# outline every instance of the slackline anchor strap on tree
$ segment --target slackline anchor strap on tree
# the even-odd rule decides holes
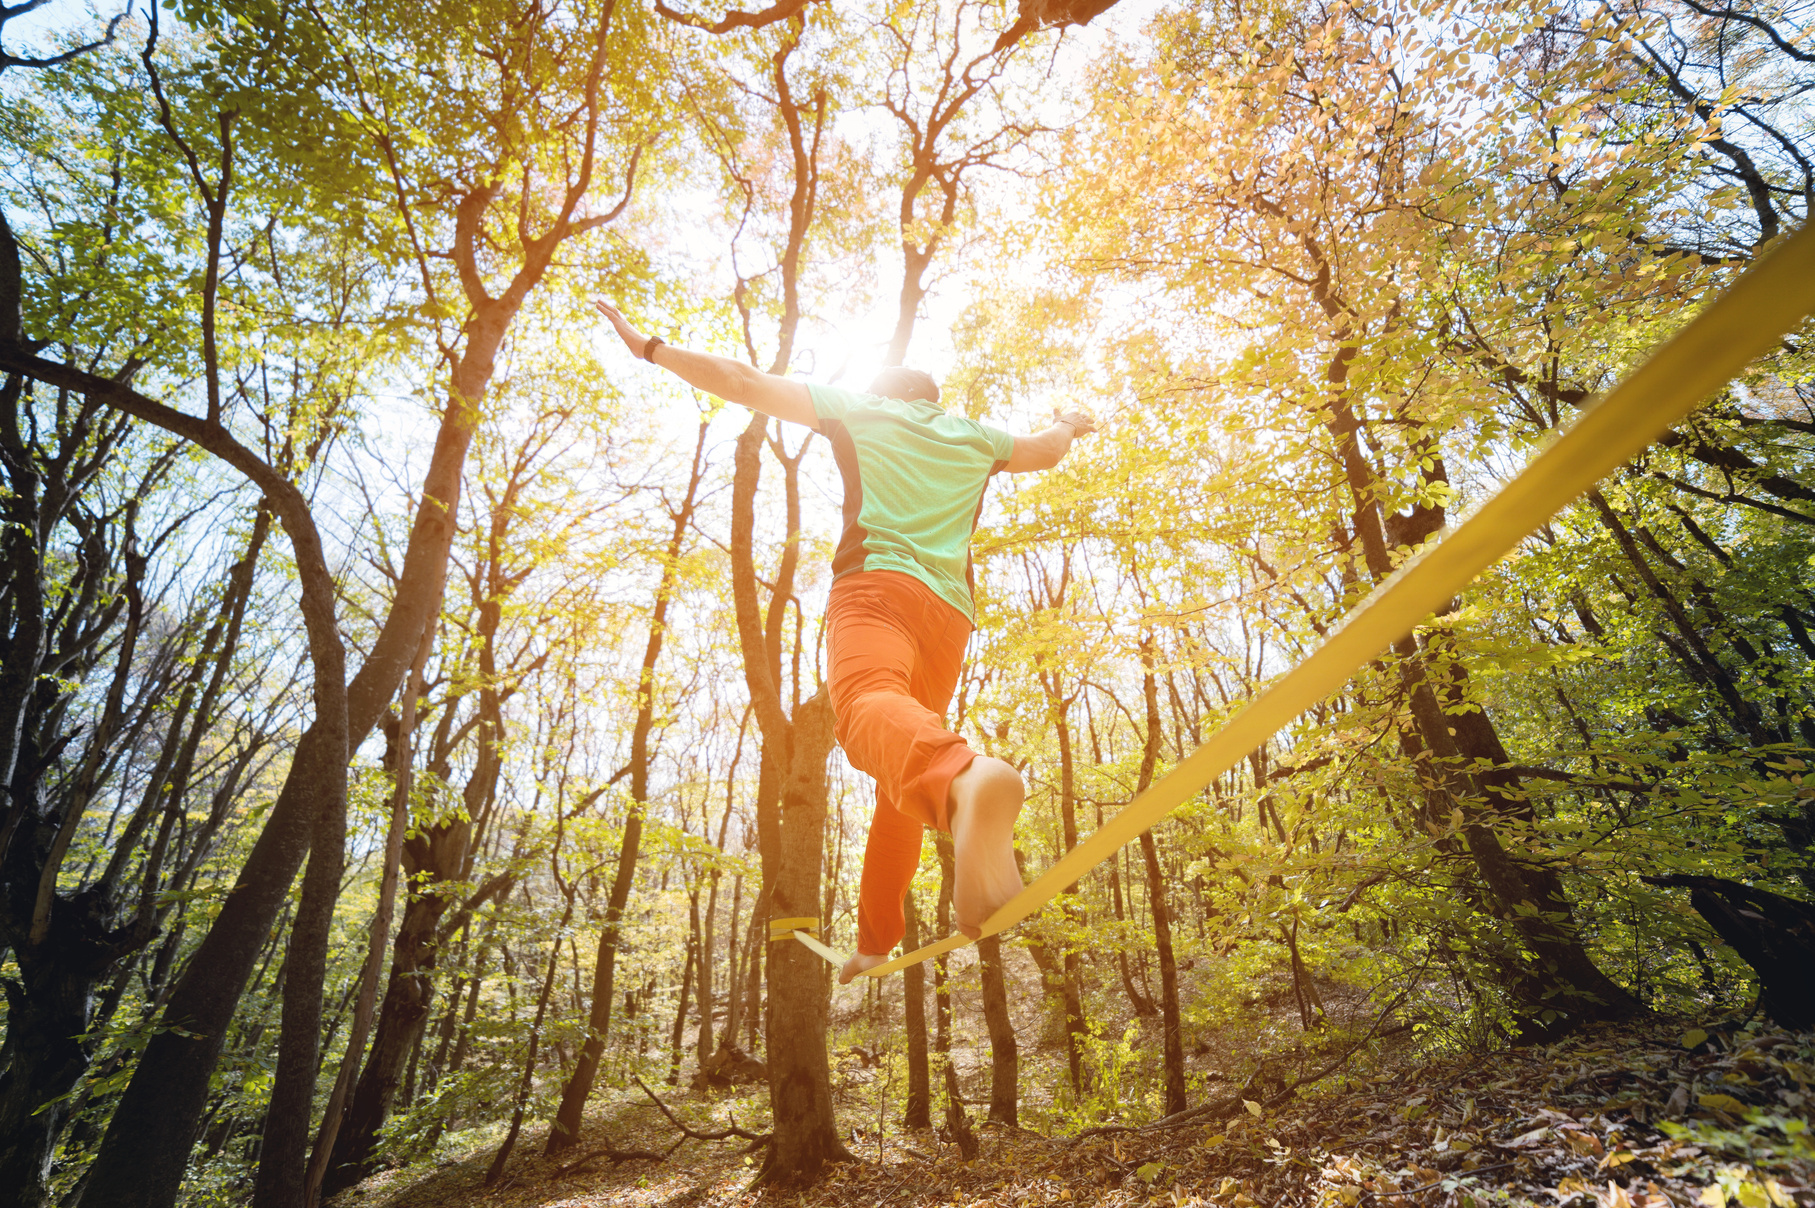
[[[1212,737],[983,922],[982,936],[995,935],[1019,923],[1235,765],[1298,715],[1340,689],[1356,671],[1440,608],[1554,514],[1646,448],[1815,310],[1815,227],[1807,227],[1773,246],[1695,319],[1655,350],[1641,366],[1581,413],[1577,420],[1457,528],[1410,559],[1340,622],[1316,650],[1242,708]],[[972,942],[956,934],[865,971],[864,976],[882,977]],[[791,935],[836,965],[845,958],[799,929]]]
[[[820,925],[819,918],[810,916],[772,918],[769,922],[769,939],[772,944],[794,938],[833,964],[842,965],[846,959],[819,941],[812,933],[817,932]]]

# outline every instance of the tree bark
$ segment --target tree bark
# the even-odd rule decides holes
[[[1690,888],[1690,904],[1760,976],[1759,1005],[1779,1026],[1799,1032],[1815,1027],[1815,906],[1737,882],[1714,877],[1678,874],[1642,877],[1652,884]]]
[[[1000,936],[992,935],[977,941],[981,972],[981,989],[984,1014],[991,1047],[991,1096],[988,1120],[1018,1128],[1018,1046],[1009,1012]]]
[[[826,1028],[828,1003],[817,954],[792,940],[770,944],[768,956],[768,1023],[765,1042],[774,1126],[769,1155],[758,1181],[765,1184],[813,1182],[827,1162],[852,1160],[838,1136],[830,1089]],[[765,881],[774,885],[770,912],[784,917],[818,910],[827,790],[824,765],[833,745],[833,718],[829,697],[823,689],[800,705],[793,722],[792,767],[780,803],[779,866],[773,876],[765,868]]]
[[[931,1128],[931,1091],[926,1010],[926,979],[924,963],[917,963],[903,970],[904,1021],[907,1043],[908,1090],[902,1123],[905,1128]],[[920,946],[918,912],[911,889],[904,902],[905,934],[904,949],[911,952]]]
[[[1166,884],[1151,828],[1140,834],[1161,984],[1160,1011],[1162,1030],[1166,1116],[1185,1110],[1187,1094],[1176,964],[1171,935],[1171,923]],[[1142,644],[1146,734],[1136,792],[1137,796],[1151,785],[1156,771],[1162,733],[1155,669],[1153,637],[1147,635]]]
[[[668,1084],[673,1086],[678,1084],[682,1057],[682,1041],[694,966],[698,958],[697,935],[690,932],[683,961],[683,973],[670,1040],[671,1057]]]
[[[767,419],[755,415],[738,440],[734,478],[731,551],[734,600],[746,679],[763,740],[758,807],[759,850],[770,917],[819,916],[827,797],[826,762],[833,744],[833,719],[828,693],[823,689],[798,705],[792,719],[783,711],[779,689],[781,625],[798,556],[798,458],[786,464],[789,532],[766,621],[759,608],[753,556],[754,507]],[[817,955],[795,942],[771,943],[766,955],[768,995],[765,1046],[775,1132],[758,1183],[785,1184],[814,1181],[827,1161],[850,1159],[838,1137],[831,1099],[825,1034],[828,1003]]]
[[[377,979],[390,931],[409,824],[418,704],[423,693],[423,674],[433,643],[435,624],[425,626],[404,694],[401,716],[395,727],[392,759],[393,791],[392,812],[387,832],[379,900],[368,938],[368,956],[360,975],[356,1006],[345,1055],[322,1120],[305,1176],[303,1204],[313,1206],[317,1201],[343,1119],[346,1101],[361,1061],[377,1001]],[[418,1040],[429,1008],[426,993],[409,1040]],[[397,988],[395,975],[385,997],[390,1008],[391,991]],[[406,929],[410,920],[406,906]]]

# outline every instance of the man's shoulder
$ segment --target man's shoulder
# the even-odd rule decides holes
[[[808,388],[809,398],[817,417],[823,420],[843,420],[851,411],[863,409],[875,397],[831,384],[809,383]]]

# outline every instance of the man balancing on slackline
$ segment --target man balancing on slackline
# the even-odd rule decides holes
[[[958,930],[974,940],[986,919],[1023,887],[1013,854],[1013,828],[1026,792],[1020,776],[1009,762],[978,754],[943,724],[972,628],[969,544],[987,481],[996,471],[1025,472],[1052,468],[1065,457],[1075,436],[1096,430],[1091,416],[1078,410],[1059,415],[1044,433],[1020,437],[942,410],[937,383],[924,372],[898,367],[882,370],[865,393],[767,375],[735,360],[676,347],[636,330],[612,305],[595,303],[633,354],[672,372],[698,389],[773,417],[806,425],[828,438],[844,481],[843,532],[834,560],[828,612],[830,687],[838,740],[852,765],[876,779],[877,802],[865,854],[858,906],[858,951],[840,970],[841,984],[884,962],[904,933],[903,900],[919,862],[923,825],[951,832],[954,852],[953,902]]]

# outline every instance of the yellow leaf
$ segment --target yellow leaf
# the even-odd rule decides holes
[[[1698,1202],[1708,1208],[1725,1208],[1726,1202],[1726,1195],[1718,1185],[1711,1185],[1704,1188],[1700,1194]]]
[[[1226,1139],[1226,1135],[1221,1133],[1206,1136],[1201,1143],[1205,1148],[1211,1148],[1223,1144]]]
[[[1682,1046],[1686,1049],[1692,1049],[1704,1043],[1708,1038],[1708,1034],[1705,1030],[1698,1028],[1692,1028],[1683,1033],[1681,1039]]]
[[[1262,1107],[1258,1102],[1250,1100],[1244,1100],[1243,1102],[1246,1109],[1250,1114],[1258,1118],[1262,1115]]]
[[[1698,1096],[1698,1103],[1704,1108],[1736,1115],[1743,1113],[1745,1109],[1745,1104],[1733,1096],[1721,1093],[1703,1093]]]
[[[1740,1183],[1736,1189],[1736,1194],[1743,1208],[1768,1208],[1770,1201],[1765,1189],[1757,1183],[1748,1180]]]

